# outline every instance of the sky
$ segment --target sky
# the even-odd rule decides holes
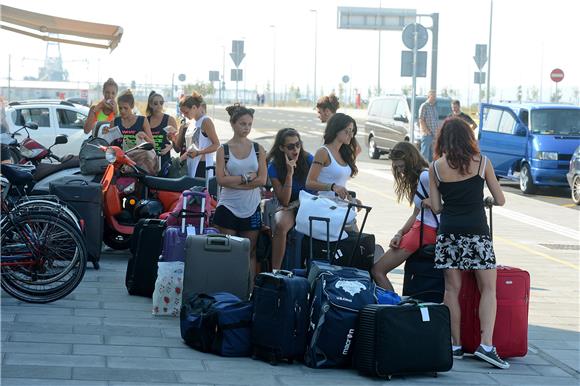
[[[364,99],[377,85],[379,32],[337,29],[337,7],[356,7],[416,9],[418,14],[439,13],[439,39],[437,87],[455,90],[464,104],[477,102],[477,85],[473,84],[475,44],[488,44],[491,0],[354,0],[230,1],[226,0],[194,1],[173,0],[140,2],[103,0],[88,3],[75,0],[0,0],[2,4],[51,15],[122,26],[125,34],[114,52],[65,44],[60,47],[65,66],[72,81],[102,82],[109,77],[126,84],[134,80],[140,85],[171,84],[173,75],[186,74],[186,83],[208,80],[209,70],[222,71],[225,63],[226,88],[236,88],[228,79],[233,63],[229,56],[232,40],[244,40],[246,56],[241,65],[245,79],[238,87],[263,92],[274,78],[278,93],[294,85],[304,93],[314,84],[315,31],[317,33],[317,94],[337,91],[344,75],[351,79],[345,86],[347,91],[359,90]],[[494,0],[493,5],[491,68],[491,85],[497,99],[515,99],[518,86],[522,87],[524,96],[533,87],[539,88],[545,101],[556,88],[549,75],[553,68],[561,68],[566,76],[558,85],[566,100],[578,103],[573,91],[580,89],[580,54],[577,28],[580,0],[529,1],[523,0]],[[9,55],[12,63],[11,79],[21,79],[25,76],[36,76],[46,52],[46,42],[1,30],[0,79],[7,79]],[[381,87],[384,93],[400,93],[402,87],[411,85],[411,78],[400,76],[401,51],[405,48],[399,31],[383,31],[381,35]],[[418,91],[428,91],[430,83],[430,67],[428,63],[427,78],[417,78]],[[418,21],[428,28],[431,24],[430,17],[423,17]],[[425,49],[431,58],[431,34]]]

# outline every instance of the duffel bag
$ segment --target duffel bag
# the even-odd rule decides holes
[[[105,158],[105,151],[95,146],[109,146],[109,143],[104,139],[96,137],[97,138],[90,138],[83,142],[79,154],[80,166],[81,174],[87,175],[103,174],[109,163]]]

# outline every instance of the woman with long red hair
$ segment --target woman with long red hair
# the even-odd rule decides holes
[[[434,150],[436,159],[430,166],[430,180],[431,206],[435,213],[441,212],[440,225],[436,241],[435,256],[435,268],[444,269],[445,285],[444,303],[450,308],[453,357],[459,359],[463,357],[460,333],[461,312],[458,298],[461,287],[461,270],[474,270],[481,296],[479,308],[479,316],[481,327],[481,343],[474,355],[495,366],[504,369],[509,368],[509,364],[500,358],[492,342],[496,313],[496,261],[492,242],[485,212],[483,196],[484,183],[489,188],[495,205],[502,205],[506,202],[503,193],[495,175],[491,162],[480,152],[472,130],[465,121],[458,118],[448,118],[439,131]]]

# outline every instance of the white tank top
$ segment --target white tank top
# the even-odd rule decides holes
[[[198,150],[204,149],[212,145],[212,141],[204,135],[201,128],[203,123],[208,117],[204,115],[197,120],[190,122],[185,136],[186,142],[186,147],[188,148],[193,145]],[[194,158],[187,158],[188,174],[189,176],[194,177],[199,163],[203,155],[199,155]],[[215,163],[215,157],[216,151],[211,153],[205,154],[206,167],[213,166]],[[213,171],[209,171],[209,176],[213,176]]]
[[[261,201],[261,197],[260,188],[256,188],[251,190],[245,190],[223,187],[219,199],[218,206],[222,205],[229,209],[237,218],[247,218],[253,215]],[[243,159],[237,159],[232,152],[230,147],[229,159],[226,165],[227,172],[232,176],[240,176],[246,173],[253,172],[257,173],[259,166],[257,156],[252,144],[249,156]]]
[[[350,167],[347,165],[343,166],[338,163],[333,156],[330,150],[326,146],[322,146],[327,152],[329,156],[330,160],[330,164],[322,168],[319,175],[318,180],[321,183],[330,184],[334,183],[337,185],[346,187],[346,183],[350,177],[351,171]],[[335,193],[331,191],[320,191],[319,196],[335,197]]]

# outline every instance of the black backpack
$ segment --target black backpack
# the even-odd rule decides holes
[[[109,163],[108,162],[105,157],[105,151],[95,146],[110,146],[106,140],[96,137],[92,137],[83,142],[79,154],[81,174],[88,175],[103,174]]]

